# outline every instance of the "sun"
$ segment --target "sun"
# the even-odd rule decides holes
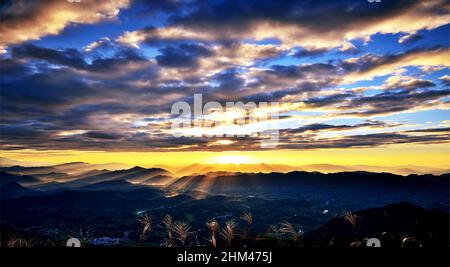
[[[219,156],[212,158],[209,162],[213,164],[250,164],[255,163],[255,160],[248,156],[241,155],[237,155],[231,154],[232,155],[227,155]]]

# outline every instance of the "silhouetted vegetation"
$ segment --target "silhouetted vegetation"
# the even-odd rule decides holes
[[[287,221],[282,221],[275,225],[268,226],[265,232],[251,234],[250,227],[254,222],[254,218],[250,212],[243,213],[239,218],[246,222],[240,227],[235,219],[226,220],[222,225],[216,220],[207,221],[205,229],[193,229],[188,222],[182,220],[176,221],[168,214],[157,224],[151,215],[144,213],[138,216],[139,226],[137,230],[137,238],[134,243],[132,239],[115,242],[107,237],[93,238],[89,231],[80,226],[79,231],[70,231],[64,238],[73,237],[79,238],[83,246],[151,246],[184,247],[206,246],[211,247],[312,247],[316,246],[325,247],[362,247],[366,246],[368,238],[378,238],[384,246],[393,247],[413,247],[445,245],[448,240],[444,235],[447,219],[445,214],[435,211],[428,211],[407,203],[401,203],[377,209],[364,210],[356,213],[346,211],[315,231],[305,234],[295,225]],[[30,231],[23,231],[2,225],[2,246],[9,247],[47,247],[66,246],[61,235],[49,236],[35,235]],[[156,233],[154,229],[162,230],[165,234]],[[399,219],[398,216],[402,216],[404,220]],[[163,240],[158,240],[161,235]]]

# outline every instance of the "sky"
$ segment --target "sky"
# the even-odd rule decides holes
[[[83,161],[95,163],[118,162],[137,165],[209,163],[266,163],[296,165],[322,163],[348,165],[361,164],[385,166],[412,165],[450,167],[450,116],[449,109],[450,91],[449,6],[447,0],[416,1],[410,0],[371,2],[362,0],[342,1],[249,1],[116,0],[112,1],[69,0],[65,1],[2,1],[0,12],[0,111],[0,156],[19,161],[54,162]],[[190,121],[191,116],[184,117],[171,113],[173,104],[180,101],[193,105],[194,94],[202,94],[204,102],[215,101],[225,106],[225,102],[277,102],[279,106],[258,106],[257,111],[264,116],[275,110],[279,116],[277,126],[279,141],[274,148],[261,147],[264,136],[225,136],[205,137],[209,130],[195,124],[181,136],[174,136],[173,123]],[[221,124],[214,133],[236,133],[235,121],[245,117],[245,112],[219,109],[198,119],[205,121],[212,120]],[[274,127],[271,123],[252,122],[239,130],[249,134]]]

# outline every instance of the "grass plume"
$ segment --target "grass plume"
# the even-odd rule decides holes
[[[172,247],[173,245],[173,238],[174,224],[173,219],[171,215],[167,214],[164,218],[163,220],[163,224],[165,225],[168,237],[166,242],[166,246],[168,247]]]
[[[244,238],[248,238],[249,235],[251,231],[251,227],[253,223],[253,217],[251,213],[247,211],[242,214],[240,218],[241,219],[247,222],[247,225],[244,226]]]
[[[145,213],[138,219],[142,227],[139,238],[139,245],[143,246],[142,245],[144,240],[145,240],[145,236],[147,232],[150,232],[152,228],[153,218],[147,214]]]
[[[176,238],[181,244],[181,246],[185,246],[187,238],[192,234],[190,230],[192,228],[185,222],[175,222],[174,225],[174,231]]]
[[[300,234],[290,222],[284,221],[282,223],[281,221],[281,226],[279,230],[280,232],[291,236],[294,241],[298,241],[300,238]]]
[[[227,245],[230,246],[234,238],[235,234],[235,229],[237,226],[237,224],[235,220],[230,220],[225,223],[225,227],[220,230],[220,234],[224,240]]]
[[[206,223],[208,228],[209,228],[211,237],[210,238],[209,240],[213,247],[217,247],[217,236],[219,232],[219,223],[215,220],[214,220]]]
[[[350,211],[344,211],[341,216],[341,218],[342,218],[349,222],[353,227],[354,229],[356,226],[356,220],[358,217],[358,216]]]

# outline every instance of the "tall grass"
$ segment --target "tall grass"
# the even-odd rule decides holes
[[[217,238],[219,231],[219,223],[215,220],[214,220],[206,223],[208,228],[210,231],[210,236],[209,241],[213,247],[217,247]]]
[[[146,213],[142,215],[138,220],[140,222],[142,229],[139,236],[139,245],[142,246],[145,239],[145,237],[146,233],[151,231],[152,229],[153,218]]]
[[[167,234],[168,236],[166,242],[166,246],[168,247],[172,247],[173,245],[173,238],[174,224],[172,216],[167,214],[164,218],[163,221],[164,226],[165,224]]]
[[[15,237],[10,237],[6,242],[5,246],[8,247],[32,247],[34,243],[35,242],[31,239],[27,239],[19,237],[13,236]]]
[[[358,217],[358,216],[350,211],[345,211],[341,214],[341,218],[342,218],[349,222],[353,227],[354,228],[356,228],[356,220]]]
[[[280,230],[278,226],[276,225],[271,225],[268,227],[267,234],[268,234],[272,236],[272,235],[274,236],[276,240],[278,240],[280,236]]]
[[[191,227],[185,222],[175,222],[174,225],[174,231],[176,239],[180,242],[181,246],[185,246],[187,238],[192,234],[191,229]]]
[[[245,239],[247,239],[249,236],[251,232],[251,227],[253,223],[253,217],[251,213],[249,212],[244,212],[239,218],[243,220],[248,224],[244,225],[244,234],[243,234]]]
[[[231,244],[234,238],[235,234],[235,229],[237,226],[237,224],[235,220],[230,220],[225,223],[225,227],[220,230],[220,234],[225,242],[227,246],[231,246]]]
[[[289,222],[285,221],[283,221],[282,223],[281,221],[281,226],[279,230],[282,233],[289,235],[295,241],[299,241],[300,239],[300,232],[296,230],[294,226]]]

